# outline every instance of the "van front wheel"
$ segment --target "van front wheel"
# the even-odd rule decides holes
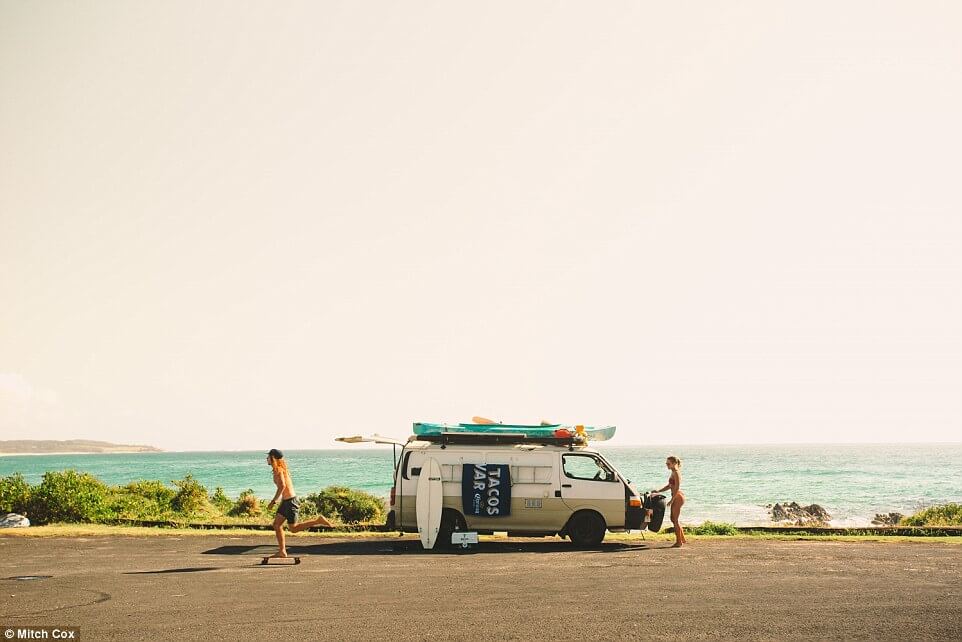
[[[578,513],[572,517],[567,527],[566,531],[572,542],[577,546],[594,546],[601,543],[606,533],[606,525],[603,519],[596,513],[589,511],[584,511]]]

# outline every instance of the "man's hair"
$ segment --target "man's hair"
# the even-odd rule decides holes
[[[284,459],[279,459],[272,456],[270,459],[270,463],[272,470],[276,473],[289,474],[288,468]]]
[[[275,473],[280,472],[285,474],[289,474],[286,462],[283,458],[283,453],[277,449],[271,449],[268,454],[272,469]]]

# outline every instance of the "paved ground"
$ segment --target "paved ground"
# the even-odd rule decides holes
[[[762,638],[962,639],[962,546],[936,543],[779,542],[749,539],[702,541],[680,550],[666,548],[667,544],[610,543],[595,551],[578,551],[558,540],[513,540],[485,543],[473,554],[423,553],[415,541],[398,542],[397,538],[346,540],[293,537],[291,550],[303,555],[303,564],[294,567],[258,566],[257,553],[268,549],[268,538],[211,536],[133,538],[113,537],[43,539],[0,537],[0,576],[51,575],[35,581],[0,579],[0,636],[8,627],[75,626],[80,640],[190,639],[221,640],[280,638],[510,639],[647,638]]]

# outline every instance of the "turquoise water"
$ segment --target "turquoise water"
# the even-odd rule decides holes
[[[962,444],[899,445],[687,446],[646,448],[628,447],[599,447],[601,452],[642,491],[665,485],[668,473],[664,465],[665,455],[673,453],[683,458],[683,486],[687,499],[683,513],[684,523],[699,523],[707,519],[745,524],[768,523],[766,504],[789,501],[822,504],[833,517],[832,525],[866,525],[877,512],[911,513],[922,506],[962,500]],[[88,472],[111,484],[123,484],[136,479],[174,480],[191,473],[210,489],[221,485],[230,496],[252,487],[259,496],[270,497],[274,490],[264,453],[258,452],[178,452],[95,455],[0,456],[0,477],[20,472],[32,483],[38,483],[45,471],[72,468]],[[392,450],[361,447],[356,449],[288,451],[286,455],[298,493],[302,496],[328,485],[341,484],[386,496],[391,486]]]

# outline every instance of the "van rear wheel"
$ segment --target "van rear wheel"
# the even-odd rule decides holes
[[[572,517],[567,527],[566,531],[572,542],[577,546],[594,546],[600,544],[604,539],[606,532],[606,525],[602,517],[596,513],[589,511],[584,511],[576,514]]]
[[[456,531],[463,531],[467,529],[465,519],[459,511],[445,507],[442,511],[441,520],[437,540],[437,545],[443,548],[451,548],[452,544],[451,540],[452,534]]]

